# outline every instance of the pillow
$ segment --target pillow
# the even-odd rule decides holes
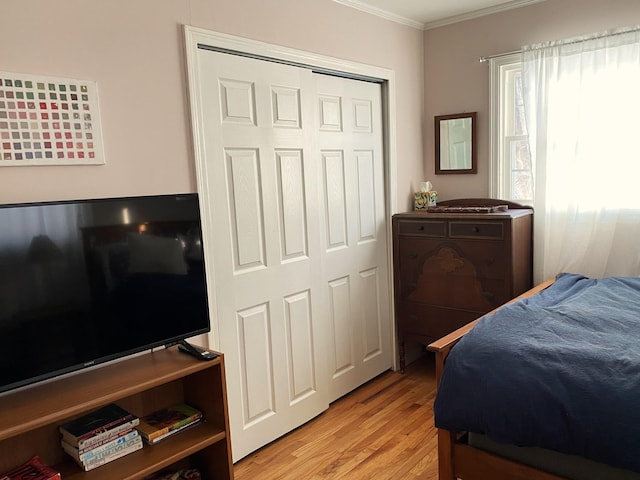
[[[129,273],[157,273],[179,275],[187,275],[187,265],[184,259],[184,254],[181,242],[175,238],[157,236],[146,234],[129,234],[128,238],[129,250]]]

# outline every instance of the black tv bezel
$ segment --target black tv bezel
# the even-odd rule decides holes
[[[108,363],[121,360],[146,351],[152,353],[154,349],[162,347],[168,348],[179,344],[189,338],[199,335],[207,334],[211,331],[210,298],[208,292],[206,296],[207,325],[203,328],[170,337],[104,356],[38,375],[8,384],[0,384],[0,396],[19,390],[35,386],[40,383],[54,380],[60,377],[78,373],[89,368],[104,366]],[[184,197],[195,198],[198,206],[198,221],[201,226],[200,198],[197,192],[187,193],[157,194],[91,198],[85,199],[78,199],[9,203],[0,203],[0,209],[72,204],[103,203],[114,201],[123,201],[139,199],[146,199],[176,197]],[[205,267],[205,291],[209,292]],[[203,264],[206,264],[206,255],[203,251]]]

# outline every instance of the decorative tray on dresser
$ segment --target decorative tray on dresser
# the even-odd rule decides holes
[[[532,252],[533,208],[507,201],[492,199],[459,199],[442,202],[426,211],[395,214],[392,219],[395,303],[395,309],[400,351],[400,368],[405,369],[404,344],[407,339],[427,344],[451,332],[499,306],[532,287]]]

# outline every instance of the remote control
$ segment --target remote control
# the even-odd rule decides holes
[[[201,360],[210,360],[215,359],[218,355],[214,353],[197,346],[192,345],[185,341],[180,341],[178,348],[180,352],[189,354]]]

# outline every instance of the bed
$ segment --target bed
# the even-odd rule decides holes
[[[640,479],[640,278],[620,277],[593,279],[574,274],[560,274],[481,318],[429,345],[429,349],[435,352],[438,391],[434,404],[434,417],[438,432],[439,478],[471,480],[483,479],[502,480],[529,479],[556,480],[568,478],[580,480]]]

